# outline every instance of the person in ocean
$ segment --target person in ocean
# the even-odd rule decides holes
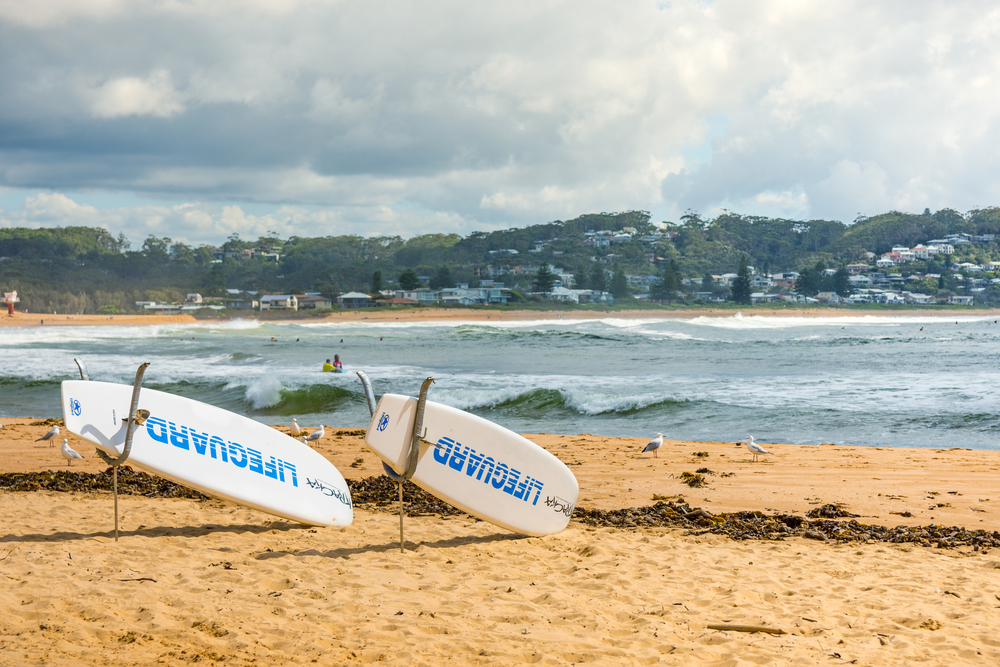
[[[335,372],[343,372],[343,365],[339,358],[339,355],[335,354],[334,361],[333,365],[335,369]]]
[[[323,372],[330,372],[334,371],[334,367],[331,363],[331,359],[327,359],[324,365],[323,366]]]

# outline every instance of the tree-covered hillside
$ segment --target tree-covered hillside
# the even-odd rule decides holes
[[[509,285],[529,290],[538,266],[544,262],[575,275],[585,285],[618,266],[625,275],[659,274],[672,261],[678,275],[701,281],[705,274],[735,273],[744,254],[751,266],[772,272],[796,270],[821,262],[834,266],[864,258],[867,252],[884,253],[896,245],[909,246],[952,233],[1000,234],[1000,207],[960,213],[950,209],[920,214],[891,212],[845,224],[837,221],[776,219],[725,212],[710,221],[690,212],[675,223],[652,223],[647,212],[602,213],[515,229],[459,235],[430,233],[409,238],[336,235],[315,238],[266,236],[252,241],[234,236],[217,248],[190,246],[150,235],[136,250],[122,234],[117,237],[102,229],[76,227],[49,229],[0,228],[0,291],[18,290],[25,309],[35,312],[93,312],[104,306],[122,312],[135,309],[135,300],[181,300],[186,292],[198,292],[207,297],[224,295],[226,288],[265,292],[318,291],[330,296],[351,290],[370,291],[374,272],[380,271],[384,285],[391,288],[404,268],[420,276],[449,275],[455,282],[474,282],[489,275]],[[998,244],[989,242],[964,251],[980,261],[1000,258]],[[586,232],[616,232],[613,242],[604,247]]]

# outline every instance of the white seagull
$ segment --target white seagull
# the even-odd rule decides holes
[[[746,444],[747,449],[753,454],[753,461],[756,462],[758,455],[765,454],[771,454],[769,452],[759,445],[754,442],[753,436],[748,436]]]
[[[325,428],[322,424],[317,430],[313,432],[307,437],[307,441],[317,440],[323,437],[325,433],[324,428]]]
[[[293,436],[299,436],[301,433],[300,429],[297,423],[297,420],[293,418],[291,428],[291,432]]]
[[[58,425],[56,425],[44,435],[40,438],[35,441],[37,442],[39,441],[50,440],[60,434],[60,429]]]
[[[68,460],[67,466],[71,465],[72,459],[83,459],[84,457],[74,450],[68,445],[68,439],[63,439],[61,450],[62,455]]]
[[[657,437],[649,442],[642,451],[644,453],[651,451],[654,453],[654,458],[658,458],[657,454],[657,450],[662,446],[663,442],[663,433],[657,433],[656,435]]]

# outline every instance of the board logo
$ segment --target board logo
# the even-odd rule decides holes
[[[335,498],[348,507],[352,507],[350,495],[330,484],[319,479],[306,478],[307,485],[310,487],[319,491],[324,495]]]
[[[568,501],[557,496],[547,496],[545,503],[547,507],[552,507],[555,512],[563,514],[568,517],[572,516],[574,505]]]
[[[378,422],[377,429],[379,432],[383,432],[387,428],[389,421],[389,417],[387,413],[383,412]]]
[[[71,398],[69,402],[70,410],[73,416],[80,416],[82,412],[82,408],[80,403],[77,399]]]

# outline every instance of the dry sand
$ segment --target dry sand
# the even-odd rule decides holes
[[[561,535],[526,539],[469,518],[407,518],[408,552],[398,552],[398,518],[358,508],[351,528],[306,528],[228,503],[122,497],[122,541],[111,539],[112,505],[109,495],[0,492],[6,524],[0,539],[0,664],[39,665],[250,663],[257,665],[383,663],[406,665],[471,664],[759,664],[1000,665],[1000,554],[878,544],[835,545],[796,538],[780,542],[741,542],[674,529],[595,529],[573,522]],[[534,439],[572,465],[581,485],[581,506],[605,508],[650,504],[654,495],[684,494],[689,503],[715,512],[739,509],[802,511],[820,502],[842,502],[869,523],[941,523],[993,529],[1000,527],[998,480],[1000,452],[765,445],[776,453],[757,464],[733,443],[666,442],[656,459],[638,455],[644,440],[538,434]],[[9,418],[0,434],[0,472],[66,467],[57,450],[32,441],[49,427]],[[358,436],[334,431],[317,447],[350,478],[378,474],[380,466]],[[713,623],[761,625],[786,631],[783,636],[708,630]],[[701,466],[714,470],[708,489],[688,489],[676,477]],[[91,448],[71,435],[71,443],[88,458],[72,469],[102,470]]]

